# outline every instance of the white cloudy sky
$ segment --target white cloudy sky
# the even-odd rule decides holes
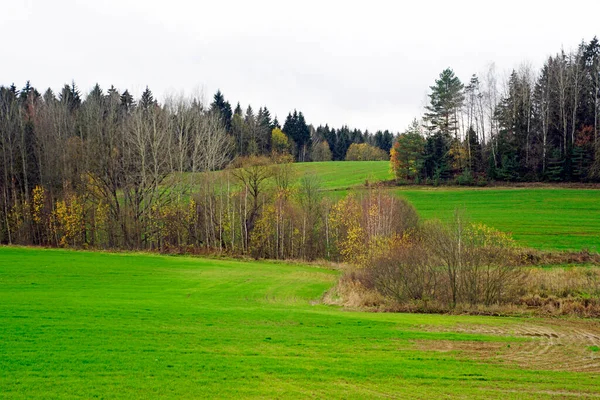
[[[166,93],[203,91],[208,101],[219,87],[228,100],[257,108],[264,104],[282,120],[293,107],[302,110],[311,124],[347,125],[358,128],[403,130],[421,112],[428,89],[443,68],[452,67],[460,78],[467,81],[472,73],[481,73],[493,61],[502,73],[526,61],[537,67],[551,54],[563,47],[568,50],[599,33],[600,2],[595,0],[545,1],[410,1],[347,1],[309,0],[292,2],[269,0],[244,1],[118,0],[88,1],[62,0],[0,0],[0,86],[14,83],[21,88],[28,79],[41,90],[50,87],[56,90],[72,79],[86,92],[97,82],[104,88],[113,84],[121,90],[128,89],[138,96],[147,84],[160,100]]]

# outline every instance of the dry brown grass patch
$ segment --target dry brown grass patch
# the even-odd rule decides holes
[[[414,345],[421,350],[451,352],[457,352],[460,356],[503,363],[529,369],[542,370],[577,371],[595,373],[600,373],[600,352],[592,350],[600,346],[600,323],[596,321],[570,320],[558,319],[499,326],[475,325],[448,328],[438,327],[425,327],[430,331],[456,332],[528,339],[511,342],[490,342],[435,340],[419,340]]]

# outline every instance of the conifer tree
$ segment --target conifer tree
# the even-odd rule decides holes
[[[231,128],[232,118],[232,111],[231,106],[229,102],[225,100],[224,96],[219,89],[214,95],[210,110],[213,112],[218,112],[225,127],[227,132],[230,132]]]
[[[64,104],[68,106],[69,110],[72,112],[76,109],[81,105],[81,99],[80,92],[75,84],[74,80],[71,85],[65,84],[59,96],[59,100]]]
[[[427,111],[424,117],[428,130],[433,134],[427,140],[425,147],[425,168],[427,175],[435,180],[450,178],[451,166],[449,152],[452,138],[458,141],[458,113],[464,101],[463,84],[449,67],[441,73],[434,86],[430,87],[431,91],[429,95],[430,104],[426,107]]]
[[[132,112],[135,105],[133,96],[130,94],[128,90],[127,91],[126,89],[120,97],[120,105],[122,109],[126,114]]]
[[[156,103],[154,99],[154,97],[150,89],[149,89],[147,85],[146,88],[144,92],[143,92],[139,102],[139,106],[145,111],[149,111]]]
[[[458,123],[457,116],[464,100],[464,96],[463,92],[464,86],[459,79],[449,67],[443,71],[435,82],[435,85],[430,87],[431,91],[429,95],[430,103],[426,108],[425,120],[428,124],[428,129],[433,133],[439,133],[446,137],[450,137],[451,135],[458,136]]]

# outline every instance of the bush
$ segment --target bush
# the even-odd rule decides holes
[[[455,180],[456,184],[462,186],[473,186],[475,182],[472,172],[468,169],[465,169],[462,174],[458,175]]]
[[[397,239],[411,234],[416,230],[418,223],[418,214],[412,205],[405,200],[378,191],[373,192],[361,199],[351,195],[334,204],[329,214],[329,228],[331,232],[334,256],[338,256],[343,261],[358,266],[370,265],[371,261],[379,256]]]
[[[438,310],[444,308],[448,310],[453,309],[459,305],[469,307],[514,303],[519,299],[522,274],[513,262],[515,258],[513,241],[507,235],[480,224],[468,224],[458,212],[454,221],[449,224],[430,222],[406,235],[397,236],[385,246],[385,243],[379,243],[379,252],[365,262],[363,267],[356,271],[356,277],[364,288],[374,290],[397,306],[403,309],[416,307],[421,310],[431,306]],[[362,253],[369,254],[369,247]]]
[[[366,143],[358,144],[354,143],[350,145],[347,151],[345,159],[347,161],[383,161],[389,159],[389,155],[383,150],[377,147],[372,146]]]

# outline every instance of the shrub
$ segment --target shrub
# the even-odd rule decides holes
[[[448,224],[437,222],[429,222],[417,230],[404,230],[405,234],[392,236],[390,241],[377,243],[378,252],[373,252],[368,245],[363,247],[363,267],[356,270],[355,276],[365,288],[375,290],[397,307],[424,310],[431,306],[436,310],[445,309],[450,310],[460,305],[469,307],[511,303],[519,299],[522,273],[514,264],[514,244],[508,235],[480,224],[469,224],[458,212],[454,221]],[[370,211],[365,215],[373,215]],[[411,214],[404,212],[404,216]],[[372,226],[378,224],[366,224]]]
[[[336,203],[329,214],[329,227],[336,252],[341,260],[357,266],[363,266],[368,265],[384,251],[390,247],[394,241],[412,233],[416,229],[418,222],[418,214],[412,205],[406,201],[378,191],[370,193],[360,200],[352,195],[341,200]]]
[[[345,159],[347,161],[381,161],[389,159],[389,155],[383,150],[377,147],[372,146],[366,143],[358,144],[354,143],[350,145],[347,151]]]

